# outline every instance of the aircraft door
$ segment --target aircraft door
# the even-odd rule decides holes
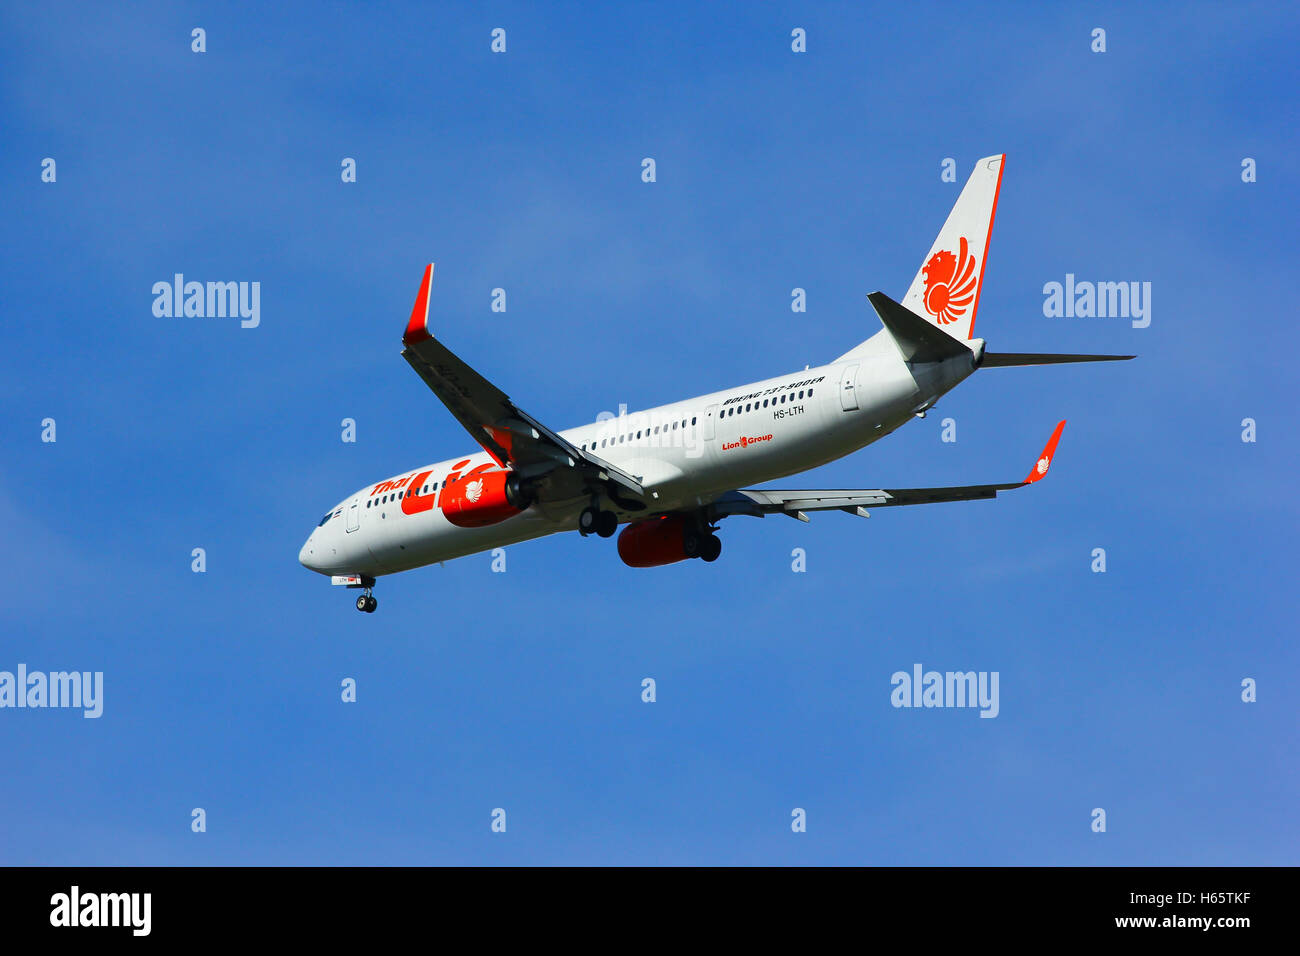
[[[345,528],[346,532],[353,532],[359,529],[360,499],[355,499],[348,505]]]
[[[856,392],[856,381],[858,374],[859,366],[855,364],[846,367],[843,372],[841,380],[840,391],[842,410],[846,411],[853,411],[859,408]]]
[[[705,441],[712,441],[715,437],[715,421],[717,414],[718,405],[711,405],[705,409],[702,436]]]

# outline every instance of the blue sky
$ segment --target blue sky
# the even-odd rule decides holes
[[[0,529],[10,588],[0,607],[0,669],[104,671],[104,714],[0,709],[0,864],[1296,864],[1297,854],[1294,358],[1297,10],[1280,4],[1202,5],[632,5],[283,6],[4,4],[0,83],[3,175]],[[560,536],[509,548],[503,575],[482,555],[381,580],[375,616],[296,563],[299,546],[323,510],[362,484],[474,447],[398,354],[423,263],[437,261],[432,312],[447,344],[553,428],[829,361],[879,328],[865,293],[903,294],[977,157],[1008,153],[977,329],[995,351],[1138,352],[1132,364],[984,371],[891,438],[798,480],[809,487],[925,486],[1020,479],[1058,419],[1069,419],[1049,481],[996,500],[794,520],[728,519],[722,560],[639,572],[622,566],[610,541]],[[925,668],[1000,672],[1000,715],[890,707],[891,673]],[[261,282],[261,323],[153,316],[151,285],[180,271],[193,279]],[[1077,278],[1152,283],[1152,322],[1043,317],[1043,284]],[[357,159],[358,182],[340,182],[341,158]],[[507,30],[507,53],[488,51],[493,27]],[[492,288],[507,289],[508,312],[489,311]],[[807,30],[808,53],[790,52],[792,28]],[[1107,53],[1090,52],[1092,28],[1107,29]],[[808,312],[790,312],[793,287],[807,289]],[[507,809],[507,833],[489,832],[494,807]],[[1090,832],[1092,808],[1106,808],[1107,833]],[[192,28],[207,30],[207,53],[190,52]],[[642,678],[657,680],[658,702],[641,703]],[[807,810],[807,833],[790,832],[793,807]],[[339,701],[343,678],[357,680],[358,702]],[[344,417],[357,420],[358,442],[339,441]],[[1258,703],[1240,701],[1245,677],[1258,680]],[[207,833],[190,832],[192,808],[207,811]],[[57,160],[57,182],[40,182],[42,158]],[[940,181],[944,158],[957,160],[958,184]],[[1242,158],[1257,160],[1258,182],[1242,183]],[[656,158],[657,183],[640,181],[645,156]],[[41,442],[42,419],[56,419],[57,443]],[[807,573],[791,572],[792,549],[806,549]],[[206,549],[207,573],[190,571],[194,547]]]

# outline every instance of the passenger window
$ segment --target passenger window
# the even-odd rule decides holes
[[[807,390],[807,394],[809,398],[811,398],[813,394],[813,390],[811,388]]]
[[[696,425],[697,419],[698,418],[694,415],[691,419],[691,424],[692,426]]]

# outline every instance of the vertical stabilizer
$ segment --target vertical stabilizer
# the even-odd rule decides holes
[[[979,159],[930,251],[902,301],[903,305],[956,338],[966,340],[971,338],[983,279],[985,263],[1005,158],[1004,154]]]

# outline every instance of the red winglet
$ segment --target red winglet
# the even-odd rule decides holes
[[[408,345],[427,340],[431,338],[427,326],[431,281],[434,266],[431,262],[426,268],[403,338],[403,343]]]
[[[1056,427],[1034,467],[1024,481],[1025,484],[1033,483],[1044,477],[1047,473],[1066,422],[1062,420]]]

